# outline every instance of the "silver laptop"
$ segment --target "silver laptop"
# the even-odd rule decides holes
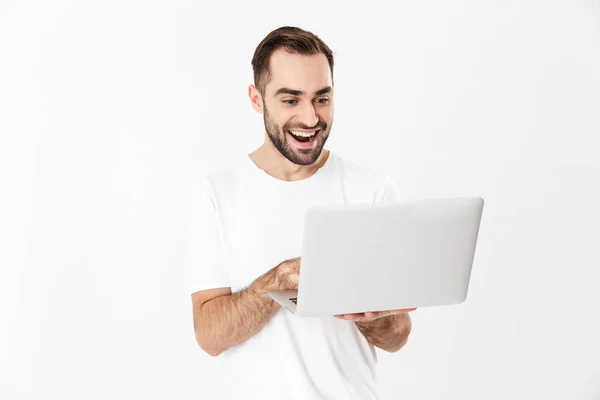
[[[298,290],[269,292],[270,297],[297,316],[309,317],[432,306],[459,304],[466,299],[484,202],[480,196],[455,198],[408,200],[390,203],[326,206],[311,207],[305,214],[300,273]]]

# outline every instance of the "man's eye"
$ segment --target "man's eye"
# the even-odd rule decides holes
[[[328,103],[329,99],[327,98],[320,98],[322,99],[317,99],[316,101],[321,104],[325,104]]]
[[[288,104],[292,105],[296,103],[296,100],[292,99],[287,99],[289,100],[284,100],[282,101],[286,104]]]

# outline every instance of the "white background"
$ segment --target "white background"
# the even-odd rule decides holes
[[[600,399],[600,4],[596,1],[414,1],[338,3],[320,1],[219,3],[208,6],[199,1],[9,1],[0,1],[0,399],[217,399],[211,383],[211,361],[194,342],[188,286],[186,201],[197,176],[257,147],[263,139],[262,117],[250,108],[246,87],[252,80],[250,61],[256,45],[271,30],[283,25],[296,25],[320,35],[335,52],[336,115],[329,148],[361,164],[392,174],[406,198],[478,195],[486,200],[468,300],[461,306],[420,309],[413,314],[413,332],[407,346],[396,354],[380,353],[379,375],[381,399]]]

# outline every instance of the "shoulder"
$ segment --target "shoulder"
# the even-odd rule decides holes
[[[222,164],[210,170],[206,173],[205,178],[215,187],[223,187],[235,185],[235,183],[241,179],[246,179],[252,171],[250,167],[252,161],[250,159],[246,154],[242,154],[227,160]]]
[[[251,171],[248,164],[250,160],[247,156],[243,155],[227,160],[222,164],[206,171],[196,179],[195,190],[202,193],[213,201],[213,203],[217,203],[219,197],[228,196],[235,188],[237,183],[241,181],[247,181],[248,175]],[[247,161],[244,157],[248,158]]]

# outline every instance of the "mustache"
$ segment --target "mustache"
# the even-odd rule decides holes
[[[309,130],[316,129],[318,128],[322,130],[326,130],[327,126],[327,123],[319,119],[319,120],[315,126],[311,127],[307,126],[303,124],[286,124],[283,126],[283,130],[286,131],[296,129],[300,129]]]

